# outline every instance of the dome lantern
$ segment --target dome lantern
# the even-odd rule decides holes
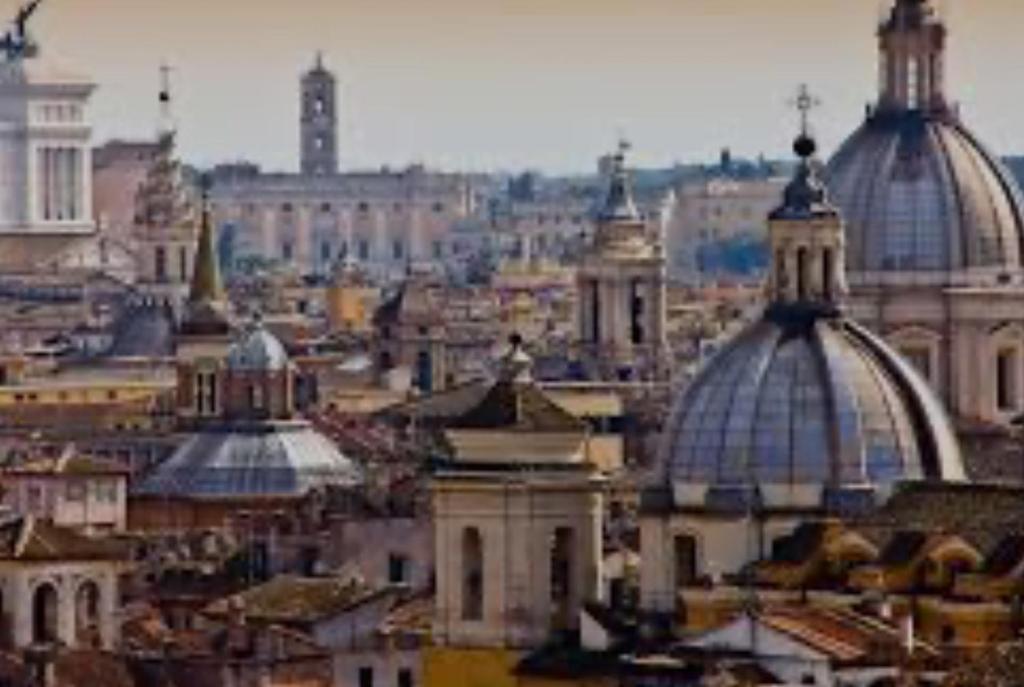
[[[928,113],[947,112],[947,104],[944,91],[946,27],[929,0],[897,0],[888,17],[879,27],[880,71],[880,87],[879,108],[883,111],[919,111]]]

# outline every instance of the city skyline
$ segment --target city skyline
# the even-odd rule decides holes
[[[290,7],[271,2],[224,3],[212,8],[193,0],[131,4],[116,0],[54,0],[45,4],[31,26],[47,57],[64,67],[87,73],[100,86],[94,98],[95,140],[151,137],[157,121],[157,72],[162,60],[171,63],[182,156],[199,165],[246,158],[271,169],[296,169],[298,151],[298,78],[319,49],[340,81],[339,155],[344,170],[421,162],[433,167],[473,171],[532,168],[554,173],[593,171],[595,159],[622,134],[633,141],[636,164],[650,166],[713,159],[724,146],[741,156],[785,156],[797,118],[788,103],[798,83],[806,82],[823,101],[813,120],[827,154],[859,123],[876,87],[875,22],[884,3],[831,0],[777,0],[768,6],[743,0],[642,0],[633,3],[524,0],[469,4],[447,0],[427,7],[404,0],[386,2],[305,0]],[[1024,8],[1009,0],[989,0],[971,5],[947,2],[950,26],[950,92],[970,125],[1000,155],[1024,151],[1024,131],[1015,125],[1015,114],[1024,110],[1024,93],[1008,92],[998,78],[987,77],[1024,58],[1024,49],[1015,45],[1012,28],[1024,18]],[[4,16],[12,16],[16,2],[4,0]]]

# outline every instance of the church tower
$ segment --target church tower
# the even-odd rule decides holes
[[[601,586],[603,491],[606,486],[596,467],[585,459],[587,426],[549,399],[532,379],[530,359],[515,336],[509,351],[502,359],[497,380],[478,403],[450,426],[445,435],[455,455],[435,473],[432,484],[437,581],[434,639],[442,647],[479,647],[525,649],[540,647],[554,636],[578,629],[580,610],[586,602],[599,601]]]
[[[224,406],[223,391],[223,366],[231,340],[231,327],[228,298],[221,279],[216,250],[216,238],[210,215],[209,202],[209,180],[204,177],[200,228],[188,296],[182,320],[177,333],[178,417],[189,422],[206,421],[219,417]]]
[[[171,112],[170,68],[165,64],[161,69],[161,80],[159,93],[160,121],[158,128],[156,153],[143,181],[135,195],[134,233],[139,245],[139,268],[138,281],[141,292],[161,305],[171,306],[176,315],[180,315],[188,294],[193,265],[197,234],[195,211],[191,193],[183,181],[181,165],[176,156],[176,131]]]
[[[627,144],[622,143],[610,162],[610,181],[606,199],[598,214],[595,238],[577,273],[577,336],[582,362],[592,376],[607,379],[653,379],[662,377],[667,372],[664,359],[667,349],[665,337],[665,261],[659,236],[653,236],[635,206],[625,163]]]
[[[301,106],[300,125],[301,147],[301,170],[302,174],[319,176],[334,174],[338,171],[337,146],[337,126],[336,81],[334,75],[323,66],[322,56],[318,53],[314,67],[303,76],[301,82]]]

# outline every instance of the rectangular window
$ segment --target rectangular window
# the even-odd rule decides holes
[[[373,687],[374,683],[374,672],[372,667],[360,667],[358,673],[358,683],[359,687]]]
[[[397,683],[397,687],[414,687],[414,683],[412,671],[407,668],[402,668],[398,670]]]
[[[79,482],[71,482],[66,485],[66,491],[65,496],[67,501],[72,502],[79,502],[84,501],[86,494],[85,485]]]
[[[408,561],[407,557],[401,554],[391,553],[389,557],[388,577],[391,584],[399,584],[407,582],[407,575]]]
[[[999,411],[1012,411],[1018,408],[1018,399],[1017,378],[1018,374],[1017,355],[1015,350],[1007,349],[999,352],[997,358],[997,402]]]

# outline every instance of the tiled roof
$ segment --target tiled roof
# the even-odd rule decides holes
[[[108,539],[91,538],[81,534],[72,529],[55,525],[47,521],[27,516],[8,520],[0,524],[0,560],[13,560],[25,562],[78,560],[126,560],[127,552],[119,542]]]
[[[307,624],[314,623],[355,607],[386,592],[385,588],[373,587],[354,577],[307,578],[288,575],[280,575],[265,583],[229,597],[218,600],[205,609],[206,614],[217,617],[226,617],[230,612],[233,604],[237,604],[248,619],[269,622],[291,624]]]
[[[497,429],[533,432],[583,432],[584,424],[552,400],[534,384],[500,381],[494,384],[477,405],[457,419],[451,426],[455,429]]]

